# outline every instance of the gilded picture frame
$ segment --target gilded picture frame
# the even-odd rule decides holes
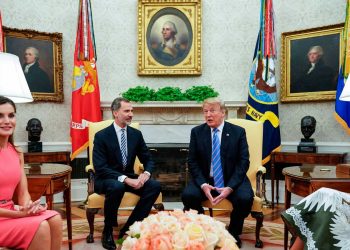
[[[26,29],[25,30],[13,28],[4,27],[4,38],[5,52],[17,55],[18,56],[24,72],[30,90],[35,101],[56,102],[63,102],[63,75],[62,52],[62,33],[49,33]]]
[[[145,76],[150,75],[201,75],[202,70],[201,37],[201,0],[138,0],[138,75]]]
[[[334,25],[326,26],[296,31],[282,33],[281,46],[282,48],[281,53],[282,57],[281,68],[281,89],[280,93],[281,97],[281,102],[297,102],[320,101],[326,101],[335,100],[337,84],[337,78],[341,61],[341,56],[342,46],[341,37],[344,24],[338,24]]]

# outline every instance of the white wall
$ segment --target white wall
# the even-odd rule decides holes
[[[97,64],[102,101],[110,101],[128,88],[142,84],[155,88],[167,85],[178,86],[185,89],[193,85],[204,85],[211,84],[220,94],[223,99],[229,101],[245,101],[247,97],[247,83],[259,25],[260,0],[203,0],[202,22],[203,74],[199,77],[137,77],[137,0],[109,0],[92,2],[98,60]],[[18,105],[18,124],[15,138],[17,142],[27,142],[27,134],[25,130],[26,122],[33,117],[39,118],[42,122],[44,129],[41,139],[45,145],[57,144],[68,145],[71,95],[71,83],[78,9],[79,0],[0,0],[0,6],[4,25],[8,27],[49,32],[63,32],[64,98],[64,103],[60,104],[48,103],[37,103]],[[280,47],[281,33],[285,32],[334,24],[344,22],[346,0],[296,0],[292,1],[280,0],[274,0],[276,37],[279,56],[281,51]],[[313,137],[319,142],[328,145],[349,146],[349,137],[333,118],[334,102],[311,103],[280,104],[280,113],[282,141],[288,144],[296,144],[301,136],[299,125],[301,117],[308,115],[314,116],[317,121],[317,129]],[[277,61],[277,80],[280,80],[280,62]]]

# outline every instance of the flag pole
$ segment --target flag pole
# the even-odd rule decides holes
[[[72,91],[71,124],[70,131],[72,146],[71,161],[75,158],[88,147],[89,142],[88,133],[88,127],[90,122],[98,122],[102,120],[101,110],[100,109],[100,93],[98,81],[97,67],[96,65],[97,59],[95,41],[93,26],[91,4],[91,0],[79,0],[79,6],[75,47],[74,58],[74,64],[72,84]]]
[[[281,149],[280,124],[278,114],[278,100],[275,73],[275,61],[277,57],[276,48],[276,43],[274,33],[274,21],[273,0],[261,0],[260,21],[260,27],[254,53],[254,57],[250,73],[248,85],[248,97],[246,113],[246,119],[255,121],[259,121],[263,123],[263,137],[262,160],[262,165],[266,165],[270,161],[272,153]],[[273,204],[266,199],[266,185],[265,174],[262,177],[262,199],[264,207],[273,207]]]

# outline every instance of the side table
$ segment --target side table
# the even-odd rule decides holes
[[[340,163],[344,163],[347,153],[308,153],[286,152],[273,152],[271,155],[271,202],[272,208],[274,208],[274,191],[275,179],[276,181],[276,202],[278,205],[279,193],[279,181],[276,177],[275,172],[276,168],[278,168],[280,163],[285,163],[293,165],[309,164],[332,165],[336,165]]]
[[[62,163],[68,165],[70,165],[70,152],[68,151],[53,151],[49,152],[28,152],[24,153],[24,162],[27,163]]]
[[[29,165],[25,164],[25,172],[27,177],[28,183],[28,190],[33,200],[36,200],[45,194],[48,207],[51,211],[53,207],[53,195],[57,193],[64,192],[64,199],[66,207],[66,214],[68,234],[69,248],[71,250],[72,248],[72,231],[71,208],[71,174],[72,168],[68,165],[48,163],[47,164]]]

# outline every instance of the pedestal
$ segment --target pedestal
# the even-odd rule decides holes
[[[317,147],[315,142],[314,139],[301,139],[301,140],[297,148],[297,152],[300,153],[317,153]]]
[[[28,142],[28,152],[42,152],[42,142]]]

